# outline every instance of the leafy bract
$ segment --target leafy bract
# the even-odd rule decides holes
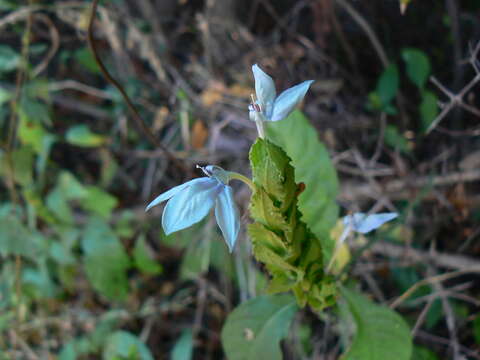
[[[335,201],[338,193],[338,182],[336,172],[325,147],[319,140],[316,131],[301,112],[296,110],[288,118],[282,121],[268,124],[268,134],[270,139],[284,150],[290,158],[295,171],[295,182],[305,184],[305,190],[298,196],[298,206],[303,215],[302,219],[321,242],[324,254],[324,263],[328,262],[334,247],[334,241],[329,238],[329,231],[335,224],[338,217],[338,207]]]
[[[228,317],[222,331],[221,337],[223,346],[229,360],[266,359],[273,360],[282,359],[282,355],[279,342],[287,336],[290,325],[297,308],[293,296],[285,295],[271,295],[259,296],[244,303],[237,307]]]
[[[254,223],[249,225],[248,230],[253,246],[253,253],[256,259],[264,264],[271,277],[268,289],[268,293],[278,293],[293,290],[298,304],[303,307],[309,305],[319,311],[335,303],[336,290],[331,278],[325,274],[323,264],[324,253],[322,245],[330,240],[327,233],[320,241],[301,218],[301,212],[298,207],[298,195],[302,190],[302,186],[295,184],[294,173],[290,158],[280,147],[267,140],[257,139],[250,152],[250,158],[255,189],[250,202],[250,213]]]
[[[412,349],[412,341],[409,328],[401,316],[389,308],[375,304],[362,295],[346,288],[341,288],[341,292],[346,302],[346,309],[355,323],[356,331],[352,342],[346,353],[342,357],[343,360],[352,360],[356,359],[367,360],[382,360],[387,359],[406,360],[410,360]]]

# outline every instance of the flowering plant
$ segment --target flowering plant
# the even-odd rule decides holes
[[[277,97],[273,80],[257,65],[253,65],[252,69],[255,81],[256,98],[252,94],[252,102],[249,107],[250,119],[256,123],[260,138],[252,145],[249,155],[252,172],[252,181],[241,174],[228,171],[213,165],[199,167],[207,176],[191,180],[159,195],[145,208],[148,210],[164,201],[168,201],[162,216],[162,225],[166,234],[181,230],[200,221],[214,208],[216,219],[230,252],[233,251],[240,230],[240,217],[229,182],[233,179],[241,180],[249,186],[252,192],[249,209],[253,223],[248,225],[248,230],[253,246],[253,254],[256,259],[264,264],[270,275],[271,279],[268,289],[270,293],[292,291],[301,306],[309,305],[313,308],[319,310],[335,304],[337,296],[337,289],[333,275],[329,273],[330,266],[337,253],[327,251],[328,234],[311,230],[312,223],[306,223],[299,207],[299,199],[306,185],[296,182],[295,169],[292,165],[292,160],[281,147],[265,138],[264,123],[277,122],[286,118],[303,99],[313,81],[305,81],[284,91]],[[398,215],[391,213],[367,215],[358,213],[344,217],[345,232],[340,236],[338,243],[342,243],[351,231],[366,233],[375,229]]]

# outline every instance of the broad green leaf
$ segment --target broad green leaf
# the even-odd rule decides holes
[[[125,299],[128,293],[128,286],[127,271],[130,266],[130,260],[121,243],[115,234],[106,223],[99,218],[91,218],[84,231],[81,242],[83,252],[85,253],[84,263],[87,276],[92,285],[97,291],[111,300],[118,301]]]
[[[13,179],[16,183],[21,185],[25,187],[33,183],[33,172],[34,154],[31,147],[27,146],[23,146],[16,150],[11,153],[11,163],[9,164],[6,153],[5,153],[0,150],[0,176],[7,178],[7,177],[11,176],[12,169],[13,171]]]
[[[28,94],[23,93],[20,100],[19,107],[19,113],[21,117],[31,122],[42,123],[45,125],[51,125],[51,117],[50,110],[49,106],[35,97]],[[33,88],[32,92],[36,92],[36,88]],[[41,96],[43,94],[35,94]]]
[[[81,199],[87,195],[87,191],[82,183],[81,183],[70,173],[66,171],[62,171],[58,179],[58,185],[57,185],[59,189],[65,197],[66,199],[71,200]]]
[[[105,144],[106,140],[104,136],[96,134],[91,131],[87,125],[75,125],[68,130],[66,134],[66,138],[67,142],[80,147],[96,147]]]
[[[438,100],[437,96],[433,93],[429,91],[424,91],[422,94],[422,101],[420,105],[420,112],[422,123],[422,129],[425,133],[431,124],[438,115],[439,109],[437,102]]]
[[[158,262],[154,260],[149,247],[146,243],[144,234],[141,234],[136,241],[135,247],[133,251],[133,256],[136,267],[142,272],[148,274],[154,275],[158,274],[162,272],[162,266]]]
[[[411,152],[407,139],[400,133],[395,125],[387,125],[385,129],[384,138],[385,143],[394,148],[406,154],[410,154]]]
[[[298,309],[293,298],[289,295],[271,295],[259,296],[244,303],[237,307],[228,317],[222,331],[221,336],[222,342],[226,355],[229,360],[240,360],[261,359],[278,360],[282,359],[282,355],[279,342],[287,336],[290,325],[294,315]]]
[[[74,221],[72,211],[68,203],[68,199],[62,192],[58,186],[47,195],[46,200],[46,204],[48,209],[55,215],[57,219],[64,223],[69,224],[73,224]]]
[[[430,63],[428,58],[426,54],[422,51],[417,49],[410,48],[406,48],[402,50],[402,57],[406,64],[406,68],[407,74],[409,78],[419,89],[423,89],[430,73]]]
[[[0,87],[0,106],[2,105],[11,99],[13,95],[12,91],[10,91],[2,87]]]
[[[86,186],[85,188],[87,192],[85,196],[81,200],[80,205],[86,210],[105,218],[109,218],[113,209],[117,206],[118,202],[117,198],[107,192],[96,186]]]
[[[39,174],[44,174],[45,169],[51,148],[57,138],[56,136],[45,130],[40,122],[34,122],[21,115],[20,118],[20,122],[18,132],[19,137],[23,144],[31,145],[37,155],[38,155],[36,168]]]
[[[324,255],[324,262],[327,264],[335,245],[334,240],[330,239],[329,232],[336,222],[338,217],[338,207],[336,203],[336,198],[338,194],[338,183],[336,171],[332,164],[329,154],[324,145],[319,140],[315,129],[301,112],[296,109],[288,118],[278,122],[268,124],[268,135],[271,140],[283,148],[291,159],[291,163],[295,170],[295,183],[305,183],[305,190],[299,195],[298,206],[302,214],[302,219],[320,241]]]
[[[341,288],[341,292],[345,300],[348,311],[355,324],[355,334],[352,343],[345,354],[341,358],[345,360],[383,360],[387,359],[404,360],[410,360],[412,349],[412,341],[409,328],[401,316],[389,308],[375,304],[362,295],[346,288]]]
[[[9,72],[16,69],[19,66],[21,58],[19,53],[17,53],[14,49],[7,45],[0,45],[0,73],[5,72]]]
[[[49,210],[54,213],[59,220],[65,223],[69,224],[73,223],[73,216],[72,211],[68,202],[70,200],[77,200],[87,196],[87,191],[83,185],[70,173],[66,171],[62,171],[58,177],[57,181],[57,185],[47,196],[46,203]]]
[[[376,91],[378,95],[383,106],[387,106],[390,102],[396,95],[398,91],[399,85],[399,78],[398,69],[396,64],[391,64],[384,70],[379,79],[377,84]]]
[[[108,337],[105,344],[103,352],[103,360],[122,359],[153,360],[153,357],[147,346],[136,336],[134,334],[121,330],[115,332]]]
[[[192,359],[193,351],[193,335],[191,329],[185,329],[182,333],[180,337],[176,342],[171,354],[171,360],[188,360]]]
[[[17,255],[23,256],[32,260],[35,260],[40,250],[38,247],[38,241],[35,241],[34,236],[38,236],[34,234],[23,225],[17,217],[11,214],[7,214],[0,217],[0,256]]]
[[[38,299],[45,298],[53,298],[58,292],[58,288],[52,280],[50,275],[45,265],[44,265],[37,269],[35,268],[27,268],[23,270],[22,277],[22,281],[26,289],[25,291],[30,297]]]
[[[72,265],[76,263],[75,258],[72,251],[64,241],[55,241],[50,244],[49,253],[50,257],[54,260],[59,264],[64,265]]]

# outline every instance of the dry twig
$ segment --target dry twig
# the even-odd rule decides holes
[[[459,107],[479,117],[480,117],[480,110],[464,102],[463,98],[476,84],[480,82],[480,66],[478,60],[478,55],[480,51],[480,43],[479,41],[468,60],[468,61],[474,69],[476,74],[474,78],[456,94],[451,91],[439,82],[433,75],[430,79],[433,84],[435,84],[449,99],[449,103],[441,105],[442,109],[440,113],[432,122],[427,130],[427,134],[432,131],[449,112],[455,107]]]

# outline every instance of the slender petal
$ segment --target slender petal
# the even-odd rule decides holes
[[[174,232],[188,227],[198,222],[206,216],[215,203],[218,194],[222,189],[223,185],[213,178],[208,178],[209,181],[199,182],[193,184],[183,191],[174,195],[168,202],[164,210],[162,218],[162,225],[164,230],[167,235]]]
[[[253,75],[254,73],[256,95],[260,104],[265,107],[269,104],[273,104],[275,100],[276,94],[275,86],[272,78],[268,75],[256,64],[252,66]]]
[[[183,184],[175,187],[161,194],[157,197],[151,202],[148,205],[145,210],[146,211],[162,202],[167,200],[169,199],[179,192],[194,184],[203,182],[210,181],[210,178],[206,177],[201,177],[203,178],[197,178]]]
[[[270,121],[278,121],[283,119],[287,117],[293,110],[303,99],[311,84],[314,80],[309,80],[301,83],[288,89],[281,93],[275,101]]]
[[[215,213],[216,219],[230,252],[232,252],[237,238],[240,227],[240,219],[239,212],[234,201],[232,188],[226,184],[223,189],[219,194],[216,202]]]
[[[364,213],[354,213],[356,214],[346,216],[342,219],[345,226],[350,226],[355,231],[365,234],[378,228],[388,221],[392,220],[399,215],[396,213],[383,213],[373,214],[368,216]]]

